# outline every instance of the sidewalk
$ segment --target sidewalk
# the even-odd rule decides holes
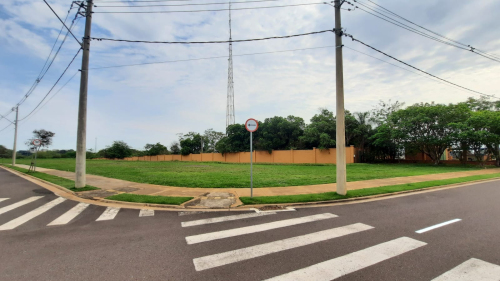
[[[250,196],[250,188],[198,188],[176,187],[138,183],[116,179],[93,175],[87,175],[87,184],[105,190],[125,192],[135,194],[149,195],[198,197],[207,193],[218,192],[226,192],[235,194],[239,197],[244,196]],[[391,178],[351,182],[347,182],[347,189],[352,190],[402,184],[422,182],[427,181],[440,180],[486,174],[500,173],[500,169],[493,169],[446,173],[426,175]],[[272,196],[285,195],[308,194],[331,192],[336,190],[336,184],[322,184],[319,185],[280,187],[254,188],[253,193],[254,196]],[[75,180],[75,173],[44,168],[37,168],[37,171],[72,180]],[[30,166],[17,164],[16,166],[27,169]]]

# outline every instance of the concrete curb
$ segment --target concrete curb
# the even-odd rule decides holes
[[[87,203],[91,202],[96,205],[140,209],[147,207],[154,210],[194,212],[209,212],[232,211],[252,211],[267,206],[294,207],[302,208],[315,207],[321,207],[348,204],[360,203],[386,199],[420,193],[430,192],[471,185],[476,183],[496,181],[500,178],[486,179],[454,184],[430,187],[426,188],[389,193],[360,197],[336,200],[290,203],[263,204],[247,205],[243,205],[233,206],[240,203],[238,195],[238,201],[227,209],[214,209],[192,208],[183,206],[187,203],[197,199],[196,197],[179,205],[153,204],[110,200],[102,198],[94,197],[90,199],[80,197],[77,193],[55,184],[17,171],[1,164],[0,167],[14,174],[26,179],[47,189],[54,192],[45,185],[55,188],[62,193],[60,196],[74,201]]]

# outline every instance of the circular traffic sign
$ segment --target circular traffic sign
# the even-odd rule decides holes
[[[257,120],[251,118],[246,121],[245,126],[246,130],[250,132],[255,132],[258,128],[258,124]]]
[[[41,140],[37,139],[34,139],[32,142],[32,144],[36,146],[40,146],[41,144]]]

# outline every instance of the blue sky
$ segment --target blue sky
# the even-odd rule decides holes
[[[160,142],[167,145],[176,140],[178,133],[201,132],[210,128],[224,132],[227,85],[227,58],[90,70],[89,80],[87,148],[93,148],[95,139],[99,150],[115,140],[122,140],[139,149],[147,143]],[[335,60],[333,47],[312,50],[234,57],[234,78],[236,122],[242,123],[249,118],[264,119],[268,117],[293,115],[303,117],[307,122],[322,107],[335,110]],[[359,10],[349,12],[344,10],[342,14],[343,27],[357,38],[428,72],[477,91],[500,96],[500,64],[465,51],[444,45],[399,28]],[[0,113],[4,114],[21,99],[38,75],[58,34],[61,24],[42,0],[30,1],[4,0],[0,4]],[[410,104],[421,102],[445,103],[462,101],[473,94],[416,75],[344,48],[345,99],[346,108],[352,112],[371,110],[379,100],[396,100]],[[379,4],[436,32],[500,56],[500,2],[493,0],[471,1],[412,1],[378,0]],[[175,41],[228,40],[228,11],[216,12],[148,14],[94,14],[92,36],[126,39]],[[331,29],[334,25],[334,8],[325,4],[271,9],[233,11],[233,40],[292,34]],[[91,41],[90,68],[139,63],[223,56],[227,55],[228,44],[190,45],[158,45]],[[47,129],[56,133],[52,148],[75,149],[79,79],[78,75],[54,97],[59,87],[48,97],[50,101],[28,118],[20,122],[18,149],[25,149],[24,143],[34,129]],[[233,55],[329,46],[334,45],[334,34],[326,33],[296,38],[233,44]],[[51,69],[35,91],[20,108],[20,118],[26,116],[42,99],[79,48],[74,39],[69,37]],[[234,8],[321,2],[309,0],[280,0],[275,2],[233,4]],[[343,38],[345,46],[384,60],[391,60],[359,44]],[[185,10],[226,8],[227,4],[210,6],[145,8],[141,10]],[[48,0],[59,15],[64,17],[72,1],[65,0]],[[0,133],[0,144],[12,148],[13,126]],[[80,54],[59,85],[63,85],[81,66]],[[78,38],[83,36],[84,20],[80,19],[73,31]],[[103,8],[97,0],[95,11],[130,11],[125,8]],[[0,120],[0,130],[9,124],[7,120]],[[195,0],[188,3],[220,2]],[[12,120],[14,113],[7,117]]]

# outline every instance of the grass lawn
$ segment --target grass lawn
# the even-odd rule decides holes
[[[249,164],[242,164],[203,162],[150,162],[95,160],[87,160],[87,173],[90,174],[126,180],[134,182],[173,186],[190,187],[223,188],[233,187],[238,188],[248,188],[250,183],[250,169]],[[336,181],[335,165],[279,164],[254,164],[254,187],[272,187],[306,185],[333,183]],[[480,168],[476,166],[463,167],[459,165],[455,166],[437,166],[421,164],[347,164],[347,171],[348,181],[356,181],[385,178],[475,170]],[[75,168],[75,159],[37,159],[37,165],[41,167],[74,172]],[[19,159],[16,163],[29,165],[30,159]],[[9,163],[11,159],[0,159],[0,163]]]
[[[123,193],[115,195],[104,198],[106,199],[120,201],[132,202],[143,203],[160,204],[179,205],[194,198],[192,197],[176,197],[160,196],[142,195]]]
[[[47,174],[38,172],[29,172],[28,174],[28,169],[25,169],[17,167],[13,167],[10,165],[4,165],[7,167],[15,170],[43,180],[47,181],[66,188],[70,190],[75,192],[79,192],[93,190],[98,190],[99,188],[87,185],[86,187],[77,189],[76,190],[74,181],[67,179]]]
[[[480,175],[442,180],[431,181],[415,183],[370,188],[348,191],[345,196],[340,195],[335,192],[331,192],[315,194],[292,195],[286,196],[280,196],[248,197],[240,197],[240,200],[245,204],[251,205],[252,204],[268,204],[289,203],[310,202],[321,201],[338,200],[359,197],[391,193],[403,191],[419,189],[467,182],[478,180],[497,178],[500,178],[500,173],[494,174]]]

